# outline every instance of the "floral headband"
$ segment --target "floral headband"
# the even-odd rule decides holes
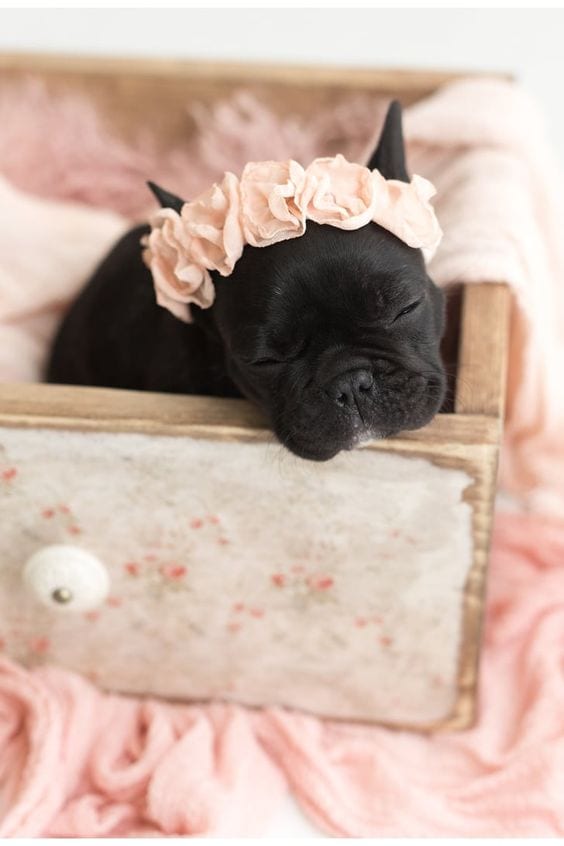
[[[205,309],[213,304],[216,291],[209,271],[216,271],[226,278],[231,274],[246,245],[264,247],[305,234],[307,220],[347,230],[359,229],[370,222],[376,222],[411,247],[422,249],[426,259],[432,257],[442,237],[442,232],[429,200],[436,192],[434,186],[422,177],[414,175],[410,183],[385,179],[378,170],[348,162],[341,154],[331,158],[317,158],[305,169],[294,160],[247,163],[240,178],[230,172],[193,201],[178,204],[178,208],[161,208],[150,220],[151,232],[143,238],[143,259],[152,272],[157,302],[184,321],[190,321],[189,303],[194,303]],[[166,194],[152,185],[156,193]]]

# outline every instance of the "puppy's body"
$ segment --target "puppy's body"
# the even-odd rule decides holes
[[[324,461],[368,438],[383,437],[426,424],[441,407],[445,389],[445,376],[438,349],[444,326],[444,297],[427,275],[421,254],[375,223],[350,232],[309,221],[304,235],[263,248],[246,247],[229,278],[212,273],[217,296],[211,309],[192,308],[194,323],[184,324],[156,304],[151,276],[141,260],[141,227],[125,236],[108,256],[70,310],[56,340],[48,372],[48,381],[185,393],[248,397],[263,409],[280,441],[297,456]],[[368,165],[389,178],[406,180],[399,105],[391,106],[378,148]]]
[[[51,382],[177,393],[225,396],[241,396],[227,375],[224,364],[225,352],[218,339],[197,324],[185,324],[157,305],[151,274],[142,261],[140,239],[149,230],[149,226],[140,226],[127,232],[100,265],[90,281],[70,307],[56,337],[47,371],[47,381]]]

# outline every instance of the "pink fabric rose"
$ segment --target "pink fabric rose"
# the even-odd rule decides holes
[[[189,303],[194,303],[205,309],[212,305],[215,297],[215,289],[209,272],[192,258],[190,252],[191,240],[177,211],[168,208],[159,210],[151,220],[151,232],[141,240],[144,247],[143,258],[152,273],[155,289],[157,303],[166,308],[183,321],[190,322]]]
[[[292,159],[284,162],[269,161],[248,163],[243,170],[240,183],[243,231],[247,243],[256,247],[264,247],[291,238],[301,236],[305,230],[305,212],[296,202],[296,196],[303,186],[305,172],[302,166]]]
[[[317,158],[306,168],[304,186],[297,199],[301,207],[305,209],[307,218],[321,224],[328,224],[342,229],[351,230],[359,228],[367,224],[372,220],[375,203],[375,187],[371,172],[368,168],[348,161],[340,154],[332,158]]]
[[[225,276],[230,275],[243,250],[244,240],[241,226],[239,180],[233,173],[226,172],[221,183],[216,183],[194,200],[185,204],[181,211],[181,218],[187,233],[191,236],[190,243],[190,251],[193,260],[199,263],[208,270],[214,270]]]
[[[387,180],[375,169],[372,173],[376,202],[372,219],[392,233],[409,246],[422,249],[426,259],[429,260],[435,252],[442,237],[442,231],[429,200],[437,193],[432,183],[420,176],[414,175],[410,183],[394,180]]]

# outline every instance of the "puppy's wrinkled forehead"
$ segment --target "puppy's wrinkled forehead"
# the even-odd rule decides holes
[[[361,326],[385,320],[387,315],[425,291],[428,280],[420,251],[410,248],[390,233],[375,224],[350,232],[311,223],[302,237],[261,249],[247,248],[233,275],[219,286],[216,310],[220,323],[222,311],[229,312],[231,325],[268,328],[275,332],[291,333],[313,321],[317,327],[325,325]],[[234,309],[238,318],[233,322]]]

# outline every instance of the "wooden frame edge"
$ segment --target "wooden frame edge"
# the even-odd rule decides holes
[[[495,77],[508,80],[512,78],[510,72],[465,70],[454,70],[403,68],[372,68],[363,66],[253,62],[194,60],[180,58],[136,57],[111,57],[57,53],[8,52],[0,55],[0,72],[16,72],[61,73],[89,75],[126,74],[132,76],[179,77],[195,80],[247,82],[275,83],[300,85],[368,89],[381,88],[385,90],[397,89],[397,93],[427,93],[446,83],[465,77]]]
[[[267,421],[253,405],[245,400],[132,391],[116,389],[56,385],[41,383],[0,383],[0,426],[73,429],[87,431],[130,432],[176,436],[222,438],[261,442],[274,440]],[[440,414],[424,428],[379,441],[370,442],[361,448],[438,452],[462,454],[469,445],[497,445],[499,441],[499,421],[486,415]]]
[[[501,420],[504,414],[506,390],[510,321],[511,292],[505,283],[473,283],[464,285],[460,333],[455,402],[455,413],[470,414],[485,414]]]

